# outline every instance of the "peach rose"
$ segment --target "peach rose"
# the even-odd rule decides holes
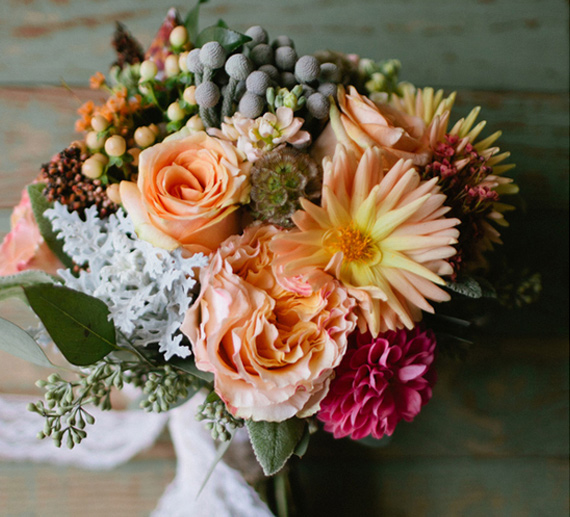
[[[243,155],[230,143],[211,137],[204,132],[198,132],[181,139],[173,139],[155,145],[143,151],[139,157],[139,172],[137,184],[123,180],[120,186],[121,201],[134,223],[136,231],[140,238],[166,249],[174,249],[181,246],[191,252],[211,253],[227,237],[241,230],[238,211],[239,204],[247,202],[250,186],[248,181],[250,164],[244,161]]]
[[[235,416],[247,419],[271,421],[282,421],[294,416],[305,417],[315,413],[327,392],[333,371],[344,355],[347,345],[347,336],[355,329],[354,302],[340,285],[333,281],[316,291],[303,295],[284,289],[272,264],[274,257],[268,246],[269,242],[280,230],[273,226],[252,225],[240,236],[234,236],[225,241],[212,258],[209,267],[201,270],[201,292],[187,314],[180,330],[190,338],[198,369],[215,373],[215,390]]]
[[[331,111],[331,122],[316,141],[312,154],[314,158],[321,159],[326,155],[333,156],[337,141],[361,155],[367,148],[376,146],[384,149],[394,156],[394,163],[400,158],[411,159],[415,165],[422,166],[427,163],[431,155],[429,147],[429,131],[421,118],[409,115],[386,104],[376,104],[368,98],[359,94],[353,86],[349,86],[348,94],[341,85],[338,90],[338,110],[334,105]]]
[[[43,239],[35,220],[27,190],[23,189],[20,203],[15,207],[11,217],[11,230],[6,236],[0,246],[0,276],[10,275],[29,269],[38,269],[53,274],[59,269],[65,267],[49,248]]]

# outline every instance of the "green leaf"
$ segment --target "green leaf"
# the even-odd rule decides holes
[[[45,367],[52,367],[54,366],[45,355],[38,343],[28,334],[16,325],[0,317],[0,350],[7,352],[14,356],[28,361],[34,364]]]
[[[478,282],[472,277],[466,276],[461,278],[456,282],[448,282],[446,287],[452,291],[467,297],[474,298],[481,298],[483,295],[483,290]]]
[[[198,0],[195,6],[189,12],[184,21],[184,24],[188,32],[189,40],[194,43],[196,40],[198,33],[199,16],[200,10],[200,5],[208,2],[210,0]]]
[[[229,28],[229,27],[226,22],[222,19],[219,19],[217,23],[217,24],[218,27],[227,28],[225,29]]]
[[[222,27],[214,25],[203,30],[197,37],[195,45],[197,47],[201,47],[206,43],[212,41],[216,41],[222,45],[229,54],[247,42],[252,40],[250,37],[232,30]]]
[[[178,358],[169,359],[168,364],[169,364],[183,371],[192,375],[209,383],[214,382],[214,377],[213,373],[209,372],[205,372],[200,370],[196,367],[194,359],[191,357],[186,359]]]
[[[40,183],[33,183],[27,188],[31,203],[33,213],[41,234],[46,243],[50,249],[60,260],[66,267],[73,268],[73,262],[63,250],[63,242],[57,238],[57,234],[53,229],[50,221],[43,215],[45,211],[54,205],[46,200],[43,193],[46,184]]]
[[[4,276],[0,277],[0,301],[10,298],[18,298],[27,303],[27,299],[24,294],[22,287],[38,284],[53,283],[59,282],[57,278],[49,274],[42,271],[32,270],[28,270],[23,272],[12,275]]]
[[[62,286],[44,284],[24,287],[24,291],[32,308],[41,320],[56,345],[68,361],[74,365],[83,366],[95,363],[111,352],[117,349],[114,324],[108,320],[109,311],[105,303],[98,299]]]
[[[306,423],[304,421],[296,418],[292,418],[283,422],[247,421],[246,424],[255,455],[263,470],[266,476],[271,476],[278,472],[285,464],[288,459],[295,451],[297,446],[302,439]]]
[[[311,433],[308,425],[306,425],[302,437],[298,443],[293,453],[300,458],[304,456],[307,450],[310,441]]]
[[[197,498],[200,495],[210,478],[214,470],[217,465],[221,460],[229,448],[235,432],[235,430],[232,434],[231,439],[221,443],[218,447],[216,452],[216,456],[213,461],[206,475],[204,480],[201,485],[196,496]]]

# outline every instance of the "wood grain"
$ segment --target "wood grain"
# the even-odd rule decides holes
[[[223,17],[235,29],[245,31],[250,25],[259,24],[265,27],[272,37],[286,33],[294,39],[300,54],[328,48],[378,59],[396,57],[404,64],[403,77],[413,82],[459,88],[541,91],[565,91],[568,86],[568,3],[564,0],[518,0],[514,8],[512,2],[493,0],[464,1],[450,0],[389,0],[385,1],[361,0],[351,2],[349,9],[345,0],[282,1],[278,0],[241,0],[237,2],[224,2],[217,0],[203,6],[202,26],[206,27]],[[0,46],[3,50],[0,71],[0,83],[58,83],[63,76],[70,84],[84,84],[95,69],[104,71],[114,59],[108,43],[116,20],[122,20],[145,45],[149,44],[166,10],[174,3],[168,0],[106,0],[76,2],[56,0],[4,0],[0,5]],[[175,2],[185,11],[195,2]]]

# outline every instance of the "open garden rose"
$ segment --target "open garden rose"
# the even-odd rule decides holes
[[[267,244],[280,230],[273,226],[255,226],[246,229],[243,236],[234,236],[224,242],[212,259],[208,268],[201,271],[200,282],[203,290],[187,314],[181,329],[189,338],[192,344],[197,366],[201,370],[213,372],[215,376],[215,390],[235,416],[255,420],[282,421],[295,416],[304,417],[315,413],[319,408],[319,403],[326,394],[333,370],[340,362],[346,350],[348,336],[355,327],[355,317],[352,313],[354,302],[337,282],[333,281],[306,296],[284,289],[277,279],[278,271],[272,267],[273,255]]]
[[[29,197],[26,189],[23,189],[20,203],[15,207],[11,217],[11,230],[6,236],[0,246],[0,276],[10,275],[29,269],[40,269],[53,274],[63,265],[50,249],[42,237],[34,217]]]
[[[248,177],[250,165],[231,143],[209,136],[204,132],[197,132],[185,138],[169,140],[144,150],[139,156],[139,172],[137,184],[125,181],[120,184],[121,200],[133,222],[139,237],[165,249],[174,249],[181,246],[190,252],[211,253],[227,237],[240,231],[240,218],[237,211],[241,203],[247,202],[249,191]]]

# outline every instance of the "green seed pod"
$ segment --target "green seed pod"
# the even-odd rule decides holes
[[[303,83],[309,83],[319,78],[320,72],[320,64],[318,60],[313,56],[309,55],[305,55],[298,59],[295,65],[294,69],[296,78]]]
[[[215,107],[220,98],[221,94],[218,86],[214,83],[210,81],[205,81],[196,88],[195,95],[196,102],[200,107],[209,108]]]
[[[241,99],[239,103],[238,110],[243,116],[250,118],[256,118],[260,116],[263,111],[265,104],[265,99],[255,94],[250,92],[246,92]]]
[[[297,54],[295,50],[291,47],[287,46],[280,46],[275,51],[275,62],[277,66],[280,70],[285,71],[294,72],[297,59]]]
[[[246,87],[247,91],[259,96],[265,96],[267,90],[271,85],[271,79],[268,74],[262,71],[254,71],[247,77],[246,82]]]
[[[329,81],[334,83],[338,83],[341,79],[340,75],[340,71],[337,65],[333,63],[324,63],[320,65],[320,79],[323,81]]]
[[[197,74],[201,74],[203,71],[203,65],[200,59],[200,49],[194,49],[188,53],[186,62],[188,70],[193,73]]]
[[[272,44],[274,48],[285,47],[290,47],[294,48],[294,43],[292,39],[288,36],[284,35],[281,35],[276,38],[275,39]]]
[[[272,81],[276,83],[279,81],[280,75],[280,74],[276,67],[272,65],[268,64],[260,66],[258,70],[264,73],[265,73],[270,77]]]
[[[327,99],[329,96],[333,96],[333,98],[336,98],[337,90],[337,85],[333,83],[322,83],[318,88],[318,92],[325,96]]]
[[[266,31],[260,26],[251,26],[245,33],[245,35],[253,39],[245,45],[252,48],[261,43],[266,44],[268,41],[268,35]]]
[[[199,52],[199,57],[202,64],[203,65],[210,68],[214,70],[223,67],[225,62],[226,57],[226,53],[224,48],[218,42],[214,41],[210,41],[203,45]]]
[[[267,44],[263,43],[255,46],[251,51],[250,57],[254,64],[259,67],[266,64],[273,64],[274,60],[274,52],[272,47]]]
[[[234,54],[226,61],[225,66],[225,70],[229,77],[239,81],[246,79],[249,74],[253,71],[253,65],[250,59],[243,54]]]

